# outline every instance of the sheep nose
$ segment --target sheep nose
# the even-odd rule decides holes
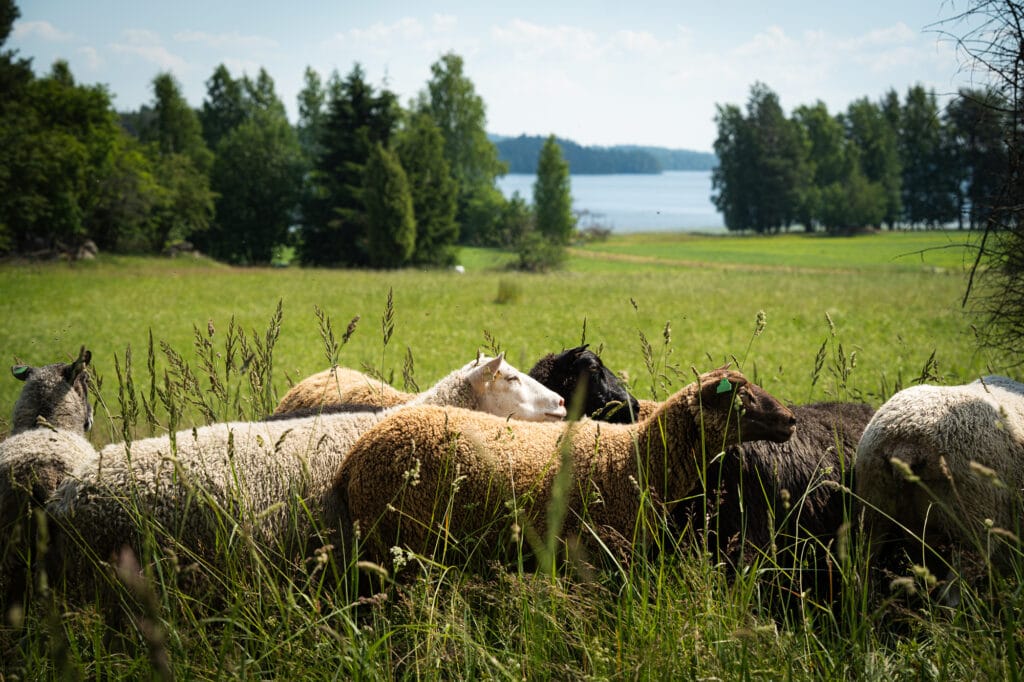
[[[564,398],[560,397],[559,396],[558,405],[560,407],[561,407],[565,405],[565,401]]]

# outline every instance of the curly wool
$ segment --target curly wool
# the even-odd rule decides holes
[[[898,523],[933,545],[944,540],[986,554],[991,545],[987,519],[994,527],[1021,536],[1021,496],[1024,489],[1024,385],[1005,377],[989,376],[969,384],[956,386],[919,385],[898,392],[879,408],[860,439],[855,470],[856,492],[864,501],[866,525],[872,530],[874,546],[884,545],[886,540],[905,537]]]
[[[292,387],[280,401],[274,411],[275,415],[285,414],[301,410],[318,409],[327,406],[345,404],[373,405],[383,408],[397,406],[411,401],[417,395],[399,391],[383,381],[373,379],[362,372],[342,367],[335,367],[307,377]]]
[[[553,489],[563,449],[573,469],[566,493],[568,510],[561,533],[565,536],[581,535],[584,518],[608,542],[632,542],[653,529],[636,525],[643,505],[672,506],[698,483],[697,467],[704,447],[713,449],[738,440],[737,422],[755,431],[748,416],[762,417],[761,428],[773,437],[788,437],[793,415],[778,401],[734,371],[716,370],[675,394],[648,421],[631,425],[609,424],[586,419],[570,424],[523,423],[451,408],[425,407],[398,412],[362,436],[340,468],[328,502],[331,512],[342,516],[344,528],[357,527],[367,538],[366,549],[374,561],[390,563],[390,548],[397,544],[418,553],[434,555],[446,548],[470,552],[475,548],[461,545],[476,536],[486,553],[503,544],[496,538],[515,526],[534,529],[543,538]],[[736,417],[732,391],[715,393],[723,380],[743,397],[748,417]],[[523,511],[511,523],[508,504]]]
[[[136,543],[142,518],[154,523],[166,539],[175,540],[200,555],[211,556],[219,537],[236,526],[261,545],[278,548],[289,557],[303,551],[315,528],[330,533],[324,522],[324,498],[336,469],[358,437],[389,414],[411,408],[403,406],[382,412],[348,412],[293,419],[216,424],[168,436],[106,446],[94,467],[61,485],[48,507],[50,514],[80,535],[89,550],[102,560],[126,542]],[[500,359],[475,361],[449,374],[429,390],[416,396],[409,404],[440,404],[476,408],[498,381],[474,387],[474,383],[517,373]],[[529,403],[557,401],[559,397],[541,388],[541,394],[531,394]]]

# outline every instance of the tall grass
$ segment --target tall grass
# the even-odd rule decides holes
[[[567,549],[556,534],[566,513],[568,476],[559,475],[547,517],[548,534],[520,543],[538,562],[536,571],[522,557],[502,568],[486,567],[487,547],[462,539],[484,561],[471,561],[438,551],[429,556],[402,555],[413,567],[410,578],[397,582],[324,546],[289,561],[280,547],[265,547],[247,538],[245,519],[224,511],[215,559],[203,557],[184,544],[167,544],[167,535],[128,499],[126,508],[140,530],[136,551],[75,568],[74,580],[91,571],[105,588],[84,601],[65,602],[58,576],[39,576],[41,599],[23,612],[8,613],[0,632],[0,667],[6,679],[101,678],[450,678],[869,679],[1017,679],[1021,659],[1021,561],[1014,561],[1010,573],[989,572],[963,589],[960,607],[952,610],[932,598],[926,572],[912,567],[903,583],[916,592],[912,599],[883,588],[865,562],[861,539],[832,555],[844,588],[836,605],[797,600],[797,608],[780,612],[773,604],[770,575],[785,570],[768,554],[729,581],[708,548],[680,549],[663,544],[659,553],[635,554],[625,563],[610,550],[596,570],[581,571],[579,562],[558,560]],[[222,336],[212,327],[195,329],[190,353],[150,341],[142,371],[129,348],[118,358],[106,394],[116,393],[116,407],[100,412],[110,435],[130,440],[145,432],[173,432],[191,410],[207,421],[255,417],[272,409],[275,394],[268,390],[282,315],[278,306],[263,332],[245,332],[233,321]],[[851,398],[851,373],[862,370],[831,319],[823,318],[824,335],[810,379],[839,398]],[[665,324],[654,343],[638,328],[638,343],[652,395],[660,397],[686,379],[677,364],[672,328]],[[319,314],[323,358],[344,363],[344,345],[336,342],[330,315]],[[737,364],[748,365],[771,320],[758,314]],[[654,506],[645,504],[641,524],[657,537],[672,538],[672,529]],[[388,335],[399,311],[388,297],[380,333]],[[455,505],[454,493],[441,491],[440,505]],[[915,381],[930,377],[931,360]],[[154,370],[161,355],[167,369]]]
[[[124,503],[140,532],[133,551],[72,567],[71,581],[92,574],[104,589],[69,600],[59,573],[35,575],[37,599],[25,610],[10,609],[0,624],[0,674],[5,679],[105,678],[498,679],[1018,679],[1021,664],[1024,561],[1013,538],[998,536],[1014,550],[1008,570],[996,571],[980,560],[954,609],[937,599],[936,574],[912,563],[885,577],[867,563],[868,549],[851,512],[851,533],[828,554],[843,589],[834,605],[795,595],[794,608],[778,610],[773,586],[786,568],[778,555],[759,556],[730,580],[707,544],[675,548],[675,532],[654,504],[644,506],[642,529],[662,551],[622,558],[610,548],[589,570],[555,532],[567,512],[563,487],[546,513],[547,534],[519,537],[524,553],[496,569],[482,540],[465,539],[473,561],[447,554],[402,555],[408,574],[402,581],[340,548],[310,542],[300,554],[251,540],[244,516],[222,509],[213,559],[184,543],[173,543],[129,495]],[[97,442],[132,440],[213,421],[259,418],[269,413],[290,381],[335,364],[359,368],[415,391],[460,364],[477,348],[504,350],[524,369],[541,354],[583,341],[599,344],[608,365],[623,369],[640,397],[664,398],[689,381],[693,370],[730,361],[778,396],[801,402],[826,398],[879,402],[899,388],[923,381],[957,382],[1005,365],[975,352],[968,319],[955,307],[960,285],[944,273],[895,271],[872,277],[847,273],[730,271],[616,270],[523,277],[507,273],[365,273],[238,271],[215,266],[126,260],[77,269],[19,266],[0,270],[6,319],[22,321],[0,331],[0,344],[38,363],[61,359],[56,350],[86,342],[95,351],[99,400]],[[297,533],[308,521],[297,500],[288,501]],[[46,303],[62,291],[78,292],[52,311]],[[499,280],[517,295],[495,305]],[[332,318],[352,320],[339,340]],[[1,381],[4,404],[12,404],[14,389]],[[41,534],[39,553],[59,551]],[[379,316],[379,332],[357,322]],[[450,492],[438,504],[457,504]],[[34,311],[19,317],[15,305]]]

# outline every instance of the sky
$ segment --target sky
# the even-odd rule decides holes
[[[67,60],[78,83],[106,85],[119,112],[152,102],[152,79],[162,70],[174,74],[191,106],[199,107],[206,94],[205,82],[222,62],[236,78],[266,68],[294,123],[305,67],[310,66],[325,79],[333,70],[345,77],[358,61],[371,84],[393,90],[404,105],[426,87],[432,63],[447,51],[457,53],[486,107],[488,132],[511,136],[553,134],[586,145],[634,144],[711,151],[716,134],[716,104],[745,105],[752,84],[760,80],[778,94],[785,111],[821,100],[836,114],[861,97],[877,100],[892,87],[901,94],[920,83],[943,99],[972,81],[952,43],[939,29],[958,33],[958,24],[941,23],[966,8],[964,0],[877,0],[843,1],[704,0],[587,2],[389,1],[178,0],[174,2],[94,0],[15,0],[21,12],[6,46],[31,59],[36,73],[43,76],[57,58]]]

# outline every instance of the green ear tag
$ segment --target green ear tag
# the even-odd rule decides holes
[[[728,379],[724,378],[717,384],[716,392],[718,394],[730,392],[733,388],[731,384]]]

